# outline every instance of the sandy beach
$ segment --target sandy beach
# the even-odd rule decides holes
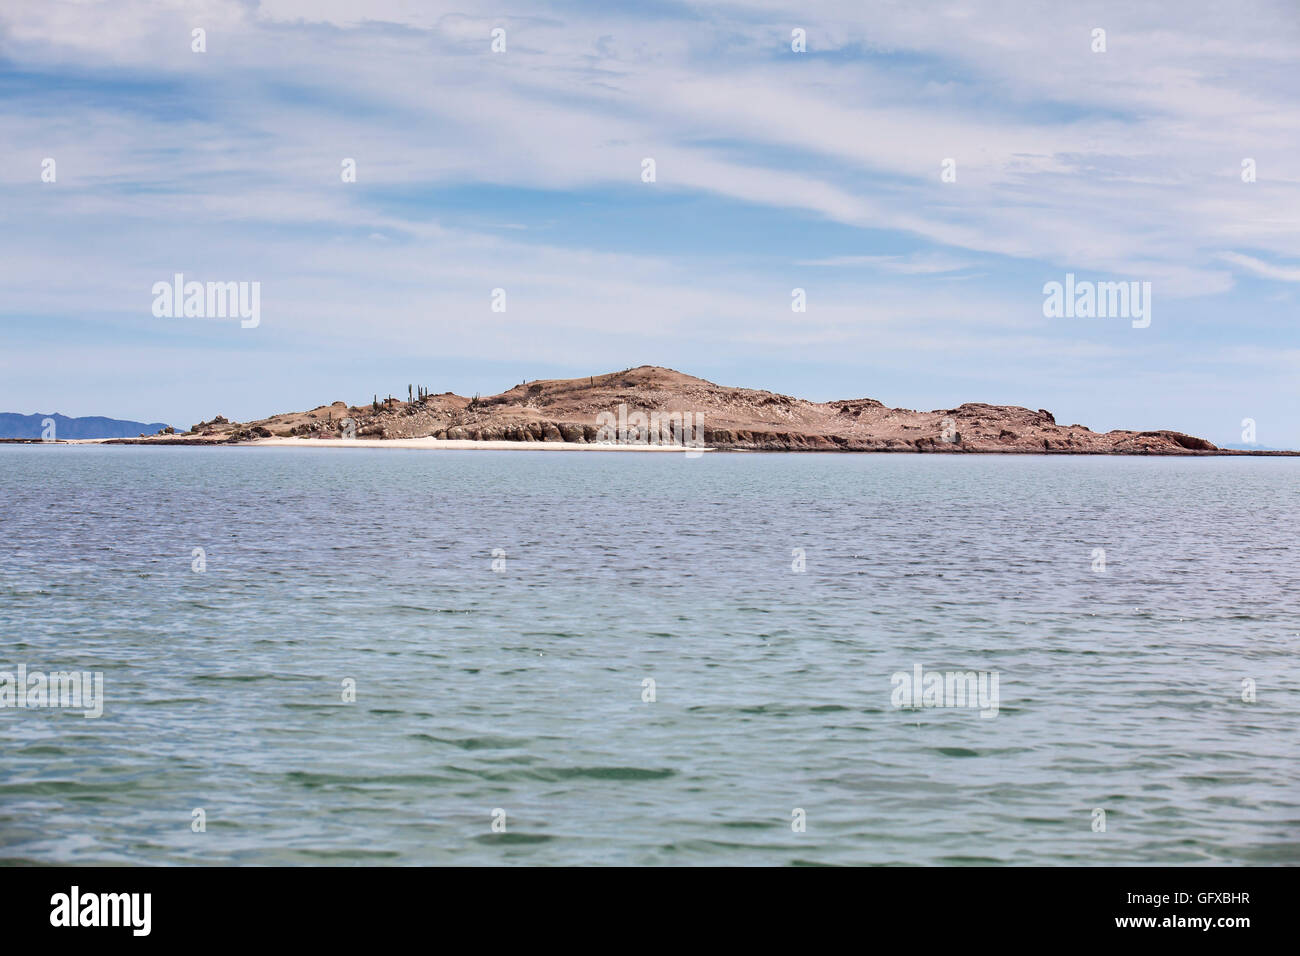
[[[241,447],[280,447],[313,448],[327,447],[456,450],[499,450],[605,452],[650,452],[698,455],[712,448],[685,448],[679,445],[581,443],[558,441],[530,442],[498,440],[453,440],[429,438],[359,439],[330,439],[282,437],[262,438],[236,443],[217,443],[186,439],[168,435],[131,439],[82,439],[62,440],[48,444],[86,445],[95,444],[153,444],[207,446],[232,444]]]
[[[296,447],[363,447],[454,450],[514,450],[537,451],[622,452],[700,453],[711,449],[703,448],[686,449],[679,445],[578,443],[559,441],[529,442],[498,440],[458,440],[424,438],[369,439],[350,439],[280,438],[258,439],[246,444],[261,446]]]

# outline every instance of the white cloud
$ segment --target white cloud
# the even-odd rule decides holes
[[[1233,252],[1219,253],[1218,258],[1238,266],[1257,276],[1265,278],[1288,282],[1300,282],[1300,266],[1277,266],[1247,255]]]
[[[465,16],[451,3],[398,0],[265,0],[261,3],[9,0],[0,14],[0,36],[10,65],[34,83],[64,74],[99,86],[94,96],[62,95],[56,84],[0,102],[1,181],[7,193],[0,252],[8,309],[45,316],[74,312],[130,327],[141,285],[175,270],[265,279],[268,338],[281,332],[335,347],[361,337],[469,356],[536,355],[601,367],[669,331],[702,348],[741,347],[779,356],[791,348],[836,345],[846,354],[894,348],[920,365],[931,350],[982,363],[1000,355],[1072,355],[1082,363],[1104,345],[1041,338],[1040,282],[992,294],[960,271],[973,268],[1010,283],[1024,270],[1152,280],[1161,301],[1231,292],[1234,268],[1293,283],[1299,258],[1300,130],[1294,106],[1300,86],[1293,64],[1300,28],[1289,3],[1257,3],[1243,13],[1202,0],[1181,6],[1178,18],[1114,2],[1077,15],[1051,2],[883,3],[866,16],[859,2],[823,3],[798,12],[811,53],[789,53],[790,5],[756,0],[700,7],[698,17],[640,16],[631,8],[503,1],[490,16]],[[596,239],[558,244],[507,206],[474,210],[476,225],[453,226],[418,203],[422,194],[468,183],[555,191],[641,189],[670,201],[701,192],[769,212],[772,226],[823,219],[835,239],[791,264],[822,268],[806,320],[791,321],[787,282],[743,242],[716,255],[610,252]],[[496,320],[485,310],[486,289],[508,286],[511,312]],[[58,186],[35,183],[42,156],[59,158]],[[1092,55],[1087,40],[1094,24],[1107,25],[1110,50]],[[488,30],[506,25],[510,52],[490,54]],[[208,29],[208,54],[189,52],[190,28]],[[657,159],[658,183],[639,184],[641,157]],[[357,158],[358,183],[339,183],[339,160]],[[1241,183],[1238,162],[1255,157],[1260,180]],[[957,182],[940,181],[940,160],[957,159]],[[894,242],[917,253],[863,255]]]
[[[823,259],[801,261],[799,265],[833,267],[858,267],[902,275],[927,275],[960,271],[971,267],[973,263],[941,254],[915,254],[911,255],[856,255],[828,257]]]

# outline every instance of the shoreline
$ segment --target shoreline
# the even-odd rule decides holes
[[[441,450],[551,450],[558,451],[702,453],[713,449],[703,448],[687,449],[682,446],[663,445],[607,444],[594,444],[571,442],[526,442],[502,440],[411,438],[378,439],[368,438],[346,439],[297,438],[274,437],[256,439],[250,442],[236,443],[241,445],[271,447],[366,447]]]
[[[49,441],[38,439],[0,439],[0,444],[55,445],[107,445],[204,447],[371,448],[458,451],[548,451],[581,452],[674,453],[697,457],[703,454],[852,454],[976,455],[1032,455],[1046,457],[1145,457],[1178,458],[1233,457],[1300,457],[1300,451],[1217,449],[1213,451],[1193,450],[1166,453],[1150,451],[1104,451],[1057,449],[984,449],[967,446],[948,449],[937,448],[853,449],[836,448],[818,449],[706,447],[689,449],[676,445],[582,443],[561,441],[527,441],[414,438],[377,439],[373,438],[339,439],[276,437],[237,442],[185,438],[176,436],[151,436],[144,438],[64,439]]]
[[[0,439],[2,443],[45,445],[110,445],[220,447],[375,448],[435,450],[510,450],[686,453],[701,454],[714,448],[687,449],[680,445],[594,444],[570,442],[522,442],[499,440],[487,440],[416,438],[374,439],[370,438],[348,439],[329,439],[276,437],[237,442],[190,439],[173,436],[151,437],[145,438],[65,439],[46,441],[39,439]]]

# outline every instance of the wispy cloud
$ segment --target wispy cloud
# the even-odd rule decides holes
[[[907,256],[899,255],[877,255],[839,256],[803,261],[800,265],[872,269],[899,275],[925,275],[956,272],[969,268],[973,263],[939,254],[933,253]]]
[[[1286,305],[1234,287],[1234,274],[1299,282],[1300,138],[1299,22],[1288,0],[1233,7],[1197,0],[1169,12],[1104,2],[1082,17],[1055,4],[1002,0],[877,5],[835,0],[797,11],[775,0],[642,7],[504,0],[490,15],[467,15],[451,3],[398,0],[208,0],[195,4],[10,0],[0,12],[0,263],[6,324],[38,318],[52,339],[94,328],[140,355],[193,343],[192,367],[202,369],[219,330],[157,325],[146,312],[149,284],[176,271],[263,282],[262,347],[291,347],[305,366],[379,342],[404,345],[394,360],[546,361],[581,372],[652,349],[687,366],[736,342],[742,360],[779,378],[789,354],[832,347],[846,364],[886,339],[911,366],[961,375],[984,366],[1011,380],[1086,394],[1099,373],[1088,357],[1129,355],[1149,369],[1219,354],[1226,336],[1251,337],[1264,355],[1287,322]],[[1160,306],[1146,342],[1106,326],[1049,324],[1040,313],[1042,281],[1066,272],[1152,281]],[[798,318],[788,308],[792,287],[806,287],[810,311]],[[52,381],[57,353],[24,353]],[[507,314],[487,311],[494,287],[510,291]],[[58,183],[39,182],[40,162],[57,159]],[[808,53],[790,51],[791,28],[807,30]],[[508,52],[491,53],[490,31],[505,28]],[[1106,53],[1089,49],[1094,26],[1108,32]],[[192,29],[207,30],[207,53],[191,52]],[[357,182],[340,182],[342,159],[356,159]],[[643,158],[656,160],[656,182],[640,181]],[[1230,329],[1213,324],[1227,301],[1235,317]],[[1174,402],[1154,389],[1126,400]],[[1253,183],[1239,175],[1247,157],[1259,171]],[[40,388],[37,374],[2,387]],[[1044,376],[1044,355],[1069,356]]]
[[[1300,282],[1300,266],[1281,266],[1269,263],[1254,257],[1234,252],[1225,252],[1218,255],[1219,259],[1234,264],[1259,277],[1287,282]]]

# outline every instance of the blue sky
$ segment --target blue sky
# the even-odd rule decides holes
[[[1,411],[99,414],[186,425],[219,413],[242,420],[340,399],[355,403],[420,382],[437,391],[492,394],[525,380],[661,364],[718,381],[822,399],[870,396],[892,405],[930,410],[973,400],[1041,407],[1096,429],[1170,427],[1233,444],[1250,417],[1263,445],[1300,448],[1300,70],[1300,9],[1293,3],[1185,4],[1141,12],[1124,3],[503,3],[486,10],[413,0],[228,2],[7,2],[0,14]],[[1082,279],[1152,283],[1152,325],[1139,330],[1122,318],[1044,318],[1042,286],[1069,273]],[[178,272],[198,281],[260,281],[262,322],[153,317],[151,287]],[[807,312],[790,311],[794,287],[807,290]],[[492,289],[506,289],[507,312],[490,311]],[[357,182],[341,181],[342,159],[356,159]],[[807,52],[791,51],[792,29],[806,30]],[[492,29],[506,30],[506,52],[491,52]],[[191,51],[193,29],[206,30],[206,53]],[[643,158],[655,159],[656,182],[641,181]],[[41,182],[44,159],[56,160],[56,182]],[[1106,30],[1106,52],[1092,51],[1094,28]],[[1256,181],[1241,181],[1245,158],[1255,160]],[[956,161],[955,183],[939,176],[947,158]]]

